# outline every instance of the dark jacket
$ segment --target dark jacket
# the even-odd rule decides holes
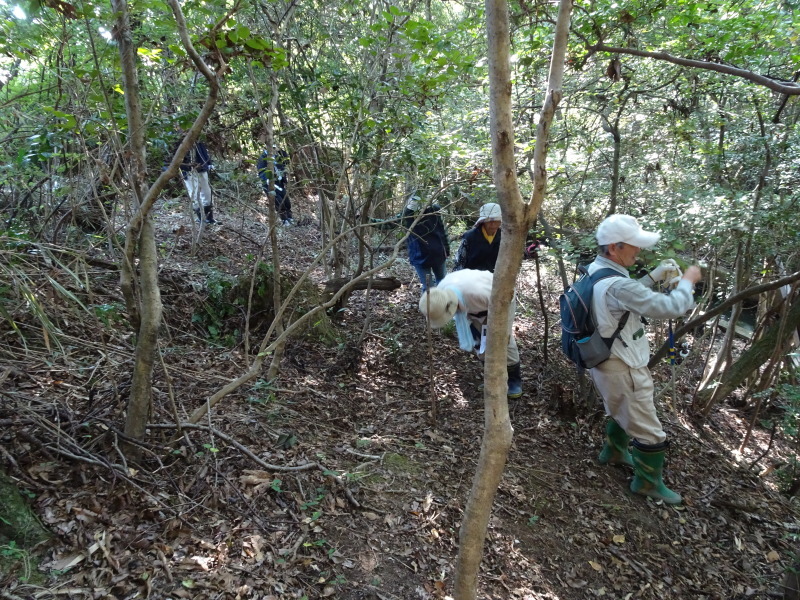
[[[211,168],[212,164],[209,154],[204,144],[198,141],[194,145],[191,150],[184,155],[180,168],[184,173],[194,170],[200,172],[206,172]]]
[[[462,241],[457,253],[453,270],[468,269],[481,270],[493,272],[494,271],[500,248],[501,234],[499,229],[495,235],[491,244],[485,238],[482,227],[479,225],[463,234]]]
[[[449,242],[440,213],[441,208],[436,203],[427,207],[418,222],[414,225],[416,214],[412,209],[406,208],[398,215],[390,219],[384,220],[373,220],[373,224],[377,225],[382,229],[389,229],[400,226],[411,231],[407,239],[409,261],[412,265],[430,268],[435,265],[442,264],[450,254]]]
[[[275,153],[274,164],[274,168],[276,176],[275,181],[276,192],[285,191],[288,182],[287,171],[288,154],[283,150],[279,150]],[[264,150],[257,163],[257,169],[259,178],[261,179],[264,190],[268,192],[271,173],[269,166],[269,152]]]

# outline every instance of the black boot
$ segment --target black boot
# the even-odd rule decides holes
[[[513,365],[507,366],[507,373],[508,377],[507,384],[508,386],[507,397],[513,399],[521,397],[522,393],[521,363],[517,363]]]
[[[211,205],[207,205],[209,206],[204,206],[205,220],[206,223],[211,224],[215,224],[216,222],[213,217],[213,206]]]

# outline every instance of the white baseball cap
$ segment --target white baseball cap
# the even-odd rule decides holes
[[[614,214],[603,220],[597,229],[596,238],[599,245],[605,245],[622,242],[640,248],[648,248],[653,246],[660,240],[660,234],[656,232],[651,232],[643,230],[637,219],[628,215]]]
[[[496,203],[487,203],[482,205],[479,212],[479,217],[475,224],[475,227],[486,221],[502,221],[502,214],[500,205]]]

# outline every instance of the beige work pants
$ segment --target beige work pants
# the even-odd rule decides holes
[[[629,436],[646,445],[660,444],[666,440],[666,435],[658,418],[654,404],[654,384],[648,367],[632,368],[616,357],[612,357],[589,371],[592,380],[599,394],[603,398],[606,414],[615,420]]]
[[[510,309],[511,319],[509,327],[509,339],[506,350],[507,362],[507,366],[511,366],[520,363],[520,356],[516,340],[513,332],[513,328],[516,306],[516,300],[513,298]],[[468,314],[469,321],[476,330],[480,333],[482,326],[488,322],[488,316],[478,317]],[[484,354],[476,350],[476,354],[482,362],[484,359]]]

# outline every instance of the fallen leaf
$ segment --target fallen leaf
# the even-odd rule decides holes
[[[767,554],[766,558],[768,562],[773,563],[779,560],[780,560],[780,556],[778,552],[774,550],[772,550]]]
[[[595,561],[588,561],[591,567],[596,571],[601,572],[603,569],[602,565],[598,563]]]
[[[613,536],[612,541],[617,544],[621,544],[625,543],[625,536],[620,534]]]

